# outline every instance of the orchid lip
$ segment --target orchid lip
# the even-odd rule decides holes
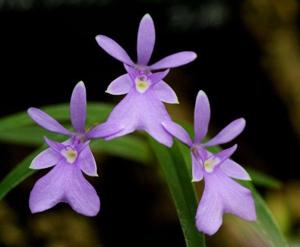
[[[204,168],[207,173],[212,173],[214,170],[216,166],[220,161],[220,159],[216,157],[212,157],[208,159],[204,162]]]
[[[61,150],[61,155],[65,158],[68,163],[72,164],[77,160],[78,154],[77,150],[73,148],[70,146],[67,147]]]
[[[151,81],[146,77],[148,76],[142,75],[137,77],[136,76],[135,82],[136,90],[140,93],[145,93],[147,91],[151,84]]]

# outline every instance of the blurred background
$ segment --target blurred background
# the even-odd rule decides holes
[[[0,116],[26,110],[30,106],[38,107],[68,101],[74,85],[81,79],[86,83],[89,101],[119,102],[121,98],[107,95],[104,91],[110,82],[124,72],[122,65],[104,52],[95,42],[96,34],[104,34],[118,41],[128,52],[132,58],[136,58],[136,36],[139,21],[145,13],[150,13],[156,25],[157,39],[152,62],[162,57],[181,50],[192,50],[198,53],[197,61],[171,71],[166,80],[176,90],[181,105],[168,107],[174,119],[192,122],[193,109],[196,95],[200,88],[209,95],[212,109],[211,135],[235,118],[244,117],[247,121],[246,131],[238,138],[239,149],[234,158],[246,167],[268,174],[281,182],[280,186],[269,188],[258,186],[276,218],[280,227],[293,245],[300,247],[300,165],[297,157],[299,153],[300,121],[300,2],[295,0],[245,0],[241,1],[219,0],[172,0],[167,1],[153,0],[120,1],[110,0],[0,0],[0,107]],[[90,181],[96,186],[102,201],[102,210],[96,218],[86,218],[76,214],[66,205],[60,205],[49,211],[38,215],[31,215],[28,208],[28,195],[34,183],[44,172],[39,173],[28,179],[10,193],[0,203],[0,246],[45,246],[49,247],[88,246],[185,246],[179,222],[167,188],[158,169],[113,157],[97,157],[101,177]],[[228,216],[221,230],[214,237],[208,238],[208,247],[219,246],[255,247],[269,246],[241,220]],[[34,149],[1,143],[0,179],[4,177],[18,162]]]

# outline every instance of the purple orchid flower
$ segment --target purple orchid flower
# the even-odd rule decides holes
[[[89,176],[97,176],[97,168],[95,160],[89,146],[89,139],[94,137],[90,133],[85,131],[86,111],[86,90],[83,82],[79,82],[74,88],[71,99],[70,108],[71,121],[75,131],[72,132],[63,127],[60,123],[44,112],[36,108],[29,108],[28,113],[31,118],[39,125],[47,130],[60,134],[68,136],[68,140],[62,143],[55,142],[46,138],[45,140],[49,147],[34,158],[30,166],[31,169],[42,169],[55,166],[50,172],[36,182],[30,194],[29,206],[32,213],[44,211],[51,208],[60,202],[66,202],[78,213],[88,216],[94,216],[100,211],[100,201],[96,191],[90,183],[83,176],[82,172]],[[107,130],[98,128],[98,136],[110,134]]]
[[[194,125],[195,137],[193,141],[187,132],[179,125],[171,121],[163,123],[164,128],[171,134],[190,147],[192,159],[192,165],[193,181],[201,181],[204,177],[205,186],[202,198],[199,204],[196,215],[196,225],[199,231],[203,232],[209,235],[215,234],[222,224],[222,217],[224,213],[229,213],[234,214],[245,220],[254,221],[256,218],[255,205],[252,196],[251,191],[245,188],[231,178],[243,180],[251,180],[247,172],[238,164],[229,158],[233,154],[237,147],[236,145],[232,147],[215,154],[210,153],[207,149],[207,147],[226,143],[232,140],[242,132],[245,126],[245,120],[241,118],[234,121],[229,124],[214,137],[203,144],[202,141],[207,133],[210,119],[210,107],[208,99],[206,95],[203,91],[199,91],[196,102],[194,116]]]
[[[155,30],[153,21],[150,15],[146,14],[141,20],[138,32],[137,50],[138,54],[138,62],[134,63],[122,47],[118,45],[114,40],[102,35],[98,35],[96,39],[99,45],[108,53],[115,58],[123,62],[127,73],[117,78],[108,86],[107,93],[114,95],[120,95],[127,94],[125,98],[115,107],[104,124],[104,127],[100,125],[99,128],[110,128],[116,130],[114,134],[106,137],[106,139],[111,139],[122,136],[137,130],[144,130],[150,134],[153,138],[164,145],[171,146],[173,141],[172,136],[160,125],[164,121],[172,121],[163,103],[162,102],[173,104],[179,103],[176,94],[170,86],[162,80],[168,73],[170,68],[176,67],[193,61],[196,57],[195,52],[180,52],[169,56],[152,65],[148,65],[154,47],[155,37]],[[93,135],[97,136],[98,126],[93,131]],[[151,72],[158,70],[164,70],[165,71]]]
[[[116,42],[107,36],[101,35],[96,36],[96,40],[101,48],[105,50],[109,54],[121,62],[134,68],[141,73],[147,76],[147,73],[151,71],[167,69],[177,67],[191,62],[197,57],[196,53],[189,51],[185,51],[176,53],[168,56],[151,65],[148,65],[154,48],[155,40],[155,28],[154,23],[150,15],[146,14],[142,19],[139,25],[137,41],[137,63],[134,63],[125,50]],[[122,85],[122,76],[118,78]]]

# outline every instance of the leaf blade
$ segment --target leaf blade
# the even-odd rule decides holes
[[[181,152],[179,148],[177,143],[174,143],[173,148],[169,149],[155,142],[151,138],[150,142],[150,146],[151,146],[163,172],[175,205],[182,229],[184,234],[186,245],[189,247],[204,247],[205,245],[204,235],[198,232],[195,226],[195,214],[197,206],[197,201],[194,189],[187,169],[186,168],[184,157],[182,157]]]

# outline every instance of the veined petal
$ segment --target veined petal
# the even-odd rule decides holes
[[[29,202],[29,206],[32,213],[41,212],[51,208],[60,202],[64,202],[64,186],[66,182],[66,178],[68,178],[70,174],[69,169],[66,168],[68,167],[61,162],[55,166],[51,171],[37,181],[34,186],[30,194]]]
[[[165,129],[167,131],[172,135],[190,147],[192,146],[192,141],[189,136],[189,135],[184,128],[177,124],[172,121],[165,121],[167,122],[162,122],[162,125]]]
[[[70,108],[71,121],[73,126],[76,131],[80,133],[84,133],[85,131],[86,111],[86,89],[84,84],[82,81],[78,83],[77,84],[74,89],[71,97]]]
[[[65,186],[65,196],[68,203],[69,203],[73,210],[77,212],[86,216],[96,216],[100,209],[100,200],[97,193],[93,187],[84,177],[81,171],[77,166],[73,166],[72,173],[69,182]]]
[[[42,127],[50,131],[61,134],[66,135],[72,135],[72,133],[65,128],[58,122],[50,116],[44,112],[39,109],[33,107],[28,109],[28,113],[31,118],[38,124]]]
[[[43,151],[39,154],[33,159],[29,168],[32,169],[42,169],[54,166],[55,165],[61,160],[61,156],[55,151],[50,148],[47,148],[47,149]]]
[[[171,68],[178,67],[186,64],[191,62],[196,59],[197,56],[196,53],[188,51],[183,51],[185,52],[179,52],[168,56],[162,59],[150,66],[149,66],[151,70],[157,70]]]
[[[97,171],[97,167],[96,162],[93,155],[91,150],[89,146],[86,146],[81,152],[78,159],[78,164],[80,168],[83,172],[89,176],[98,176]]]
[[[193,176],[192,182],[194,182],[201,181],[203,178],[203,164],[200,164],[199,162],[193,154],[191,154],[192,158],[192,178]]]
[[[153,87],[154,94],[158,97],[158,99],[166,103],[175,104],[179,104],[177,96],[173,89],[165,82],[163,81],[159,81],[161,82],[156,83]]]
[[[102,35],[98,35],[97,37],[96,35],[96,40],[99,46],[103,49],[110,55],[120,61],[126,64],[131,65],[133,66],[134,64],[130,57],[128,55],[126,51],[116,42],[110,38],[106,36]]]
[[[248,180],[250,181],[251,179],[249,175],[245,169],[237,163],[229,158],[222,163],[220,167],[223,172],[228,176],[237,179],[244,180]]]
[[[145,65],[147,65],[151,57],[153,50],[155,42],[155,29],[153,21],[150,15],[146,14],[142,19],[139,25],[137,43],[138,64]]]
[[[218,133],[215,137],[211,139],[206,143],[205,142],[205,146],[212,146],[221,144],[226,143],[232,140],[236,137],[242,132],[245,127],[245,119],[241,118],[235,120],[229,124]]]
[[[194,115],[194,126],[195,138],[194,142],[196,143],[200,143],[207,133],[210,119],[210,106],[208,98],[204,91],[200,90],[198,93],[195,106]]]
[[[120,95],[127,94],[133,85],[133,83],[129,75],[128,74],[124,74],[117,78],[113,81],[111,82],[106,91],[106,93],[108,93],[112,95]]]

